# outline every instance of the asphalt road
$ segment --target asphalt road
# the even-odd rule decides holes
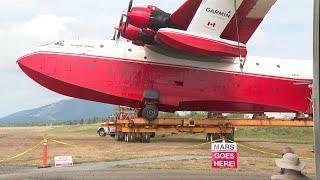
[[[104,170],[97,170],[75,171],[49,171],[35,170],[31,172],[27,173],[14,173],[5,175],[1,175],[0,179],[13,179],[11,180],[22,179],[26,180],[29,179],[39,179],[55,180],[66,179],[77,180],[81,179],[85,180],[89,179],[106,180],[104,179],[113,180],[138,180],[145,179],[160,180],[164,179],[177,180],[197,180],[206,179],[210,180],[214,179],[219,180],[236,180],[241,179],[252,180],[267,179],[271,176],[268,174],[259,174],[237,173],[216,173],[205,171],[176,170],[167,170],[159,169],[161,170],[153,169],[136,169],[114,168],[108,168]]]
[[[40,169],[33,167],[17,167],[12,165],[10,166],[0,166],[0,179],[99,179],[109,179],[113,180],[120,179],[140,179],[150,179],[154,180],[161,179],[181,179],[185,180],[192,179],[224,179],[222,180],[231,179],[268,179],[270,174],[237,173],[220,173],[208,171],[172,170],[160,169],[142,169],[120,168],[118,166],[141,163],[154,163],[168,161],[199,159],[206,159],[211,157],[205,156],[163,156],[165,157],[144,158],[116,161],[92,163],[77,164],[73,167],[69,168],[52,168]]]

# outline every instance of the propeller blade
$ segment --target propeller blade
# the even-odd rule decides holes
[[[125,13],[126,19],[126,20],[124,28],[124,33],[125,33],[129,24],[129,16],[127,16],[132,8],[133,2],[133,0],[130,0],[129,3],[128,9],[126,15]]]
[[[129,24],[129,20],[127,16],[127,18],[124,26],[124,33],[126,33],[127,28]]]
[[[117,27],[120,27],[122,25],[124,17],[124,14],[122,14],[119,22],[119,26]]]
[[[117,36],[117,40],[119,40],[121,36],[121,32],[118,30]]]
[[[133,4],[133,0],[130,0],[129,3],[128,9],[127,11],[128,13],[131,9]]]
[[[121,27],[117,28],[116,41],[116,45],[118,45],[121,35],[120,28]]]
[[[116,44],[118,44],[119,38],[120,40],[121,32],[120,33],[119,29],[123,23],[124,17],[125,16],[124,12],[123,12],[120,19],[118,27],[115,27],[115,32],[113,38],[113,40],[116,40]]]
[[[116,36],[117,30],[115,28],[114,34],[112,40],[116,40]]]

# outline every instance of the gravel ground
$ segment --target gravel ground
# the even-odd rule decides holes
[[[160,170],[150,169],[136,169],[114,168],[108,168],[104,170],[92,170],[64,171],[45,171],[39,170],[28,173],[16,173],[4,175],[1,175],[0,179],[13,179],[11,180],[22,179],[26,180],[29,179],[46,179],[50,180],[61,179],[85,179],[89,179],[106,180],[104,179],[113,180],[119,180],[117,179],[125,180],[130,179],[134,180],[149,179],[157,180],[163,179],[182,180],[198,180],[203,179],[230,180],[242,179],[251,180],[268,179],[270,176],[270,174],[266,174],[234,173],[216,173],[205,171],[176,170],[166,170],[158,169]]]
[[[136,169],[116,168],[119,166],[134,164],[163,162],[168,161],[191,160],[206,159],[211,158],[208,156],[164,156],[166,157],[145,158],[133,159],[129,160],[115,161],[92,163],[77,164],[73,167],[69,168],[49,168],[43,169],[18,167],[14,166],[0,166],[0,179],[152,179],[213,179],[225,179],[226,177],[229,179],[266,179],[270,174],[263,174],[255,175],[248,173],[244,174],[234,173],[227,174],[225,173],[217,174],[216,172],[204,171],[176,170],[166,170]]]
[[[190,170],[152,169],[117,168],[120,166],[134,164],[153,163],[170,161],[189,160],[207,159],[211,157],[207,156],[164,156],[166,157],[143,158],[127,160],[91,163],[76,164],[74,167],[68,168],[48,168],[44,169],[19,167],[15,166],[0,166],[0,179],[112,179],[151,179],[155,180],[160,179],[181,179],[185,180],[198,179],[215,179],[220,180],[231,179],[229,180],[238,179],[246,179],[250,180],[263,179],[267,179],[272,175],[267,173],[243,172],[236,172],[232,171],[220,173],[209,171]]]

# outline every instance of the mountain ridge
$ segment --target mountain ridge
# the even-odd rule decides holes
[[[106,117],[112,114],[117,106],[113,105],[95,102],[77,99],[69,99],[67,100],[63,100],[37,108],[27,110],[23,110],[4,117],[0,118],[0,124],[16,125],[25,124],[46,124],[50,123],[71,121],[91,118],[96,117]]]

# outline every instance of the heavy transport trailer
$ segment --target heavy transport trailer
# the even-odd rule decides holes
[[[313,122],[312,118],[294,119],[289,120],[287,119],[266,118],[262,119],[230,119],[227,117],[201,119],[179,118],[159,118],[151,121],[141,118],[130,118],[125,114],[120,112],[120,115],[116,118],[111,119],[101,125],[100,130],[103,129],[105,134],[115,138],[116,141],[135,142],[149,143],[151,138],[155,137],[155,134],[160,133],[199,133],[206,134],[206,141],[208,142],[223,138],[231,140],[234,140],[234,136],[235,128],[239,126],[263,126],[286,127],[313,127]]]

